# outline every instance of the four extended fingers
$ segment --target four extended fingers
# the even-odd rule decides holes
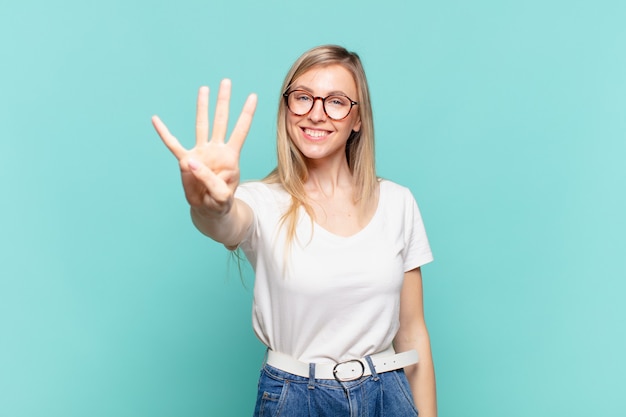
[[[210,140],[224,143],[228,125],[228,118],[231,89],[231,83],[230,79],[223,79],[220,85],[217,102],[212,136]],[[251,126],[253,116],[256,108],[257,97],[254,93],[247,98],[228,143],[233,145],[237,151],[240,151]],[[203,85],[198,92],[196,115],[196,147],[205,144],[209,136],[209,120],[208,116],[209,104],[209,88]],[[180,160],[184,157],[187,151],[171,133],[158,116],[153,116],[152,122],[157,132],[168,149]]]

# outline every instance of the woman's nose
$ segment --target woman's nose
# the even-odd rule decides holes
[[[312,108],[309,114],[309,119],[315,122],[320,122],[326,120],[326,114],[324,108],[324,104],[322,98],[314,98],[314,103]]]

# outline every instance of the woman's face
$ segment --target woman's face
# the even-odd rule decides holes
[[[287,109],[287,130],[291,139],[303,155],[308,159],[320,162],[337,158],[345,158],[345,151],[346,143],[352,131],[359,131],[361,127],[358,106],[352,107],[348,116],[341,120],[333,120],[324,111],[322,100],[314,100],[313,108],[306,115],[298,116]],[[314,97],[327,97],[333,95],[344,95],[356,102],[358,97],[356,84],[350,72],[341,65],[334,64],[328,66],[311,68],[294,81],[289,91],[300,90],[307,92]],[[333,104],[327,101],[327,111]]]

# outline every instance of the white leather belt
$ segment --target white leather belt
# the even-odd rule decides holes
[[[323,363],[315,364],[315,379],[335,379],[339,381],[349,381],[358,379],[363,376],[368,376],[372,373],[367,361],[365,358],[360,358],[338,363]],[[418,356],[417,351],[411,350],[400,353],[396,353],[391,346],[390,348],[382,352],[376,354],[370,355],[372,362],[377,373],[382,373],[402,368],[414,364],[418,362]],[[302,362],[288,355],[268,349],[266,363],[271,366],[286,372],[308,378],[310,376],[309,372],[310,367],[309,363]]]

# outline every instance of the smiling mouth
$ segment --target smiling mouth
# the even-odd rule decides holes
[[[302,128],[303,131],[306,135],[316,139],[321,138],[328,136],[331,133],[325,130],[318,130],[314,129]]]

